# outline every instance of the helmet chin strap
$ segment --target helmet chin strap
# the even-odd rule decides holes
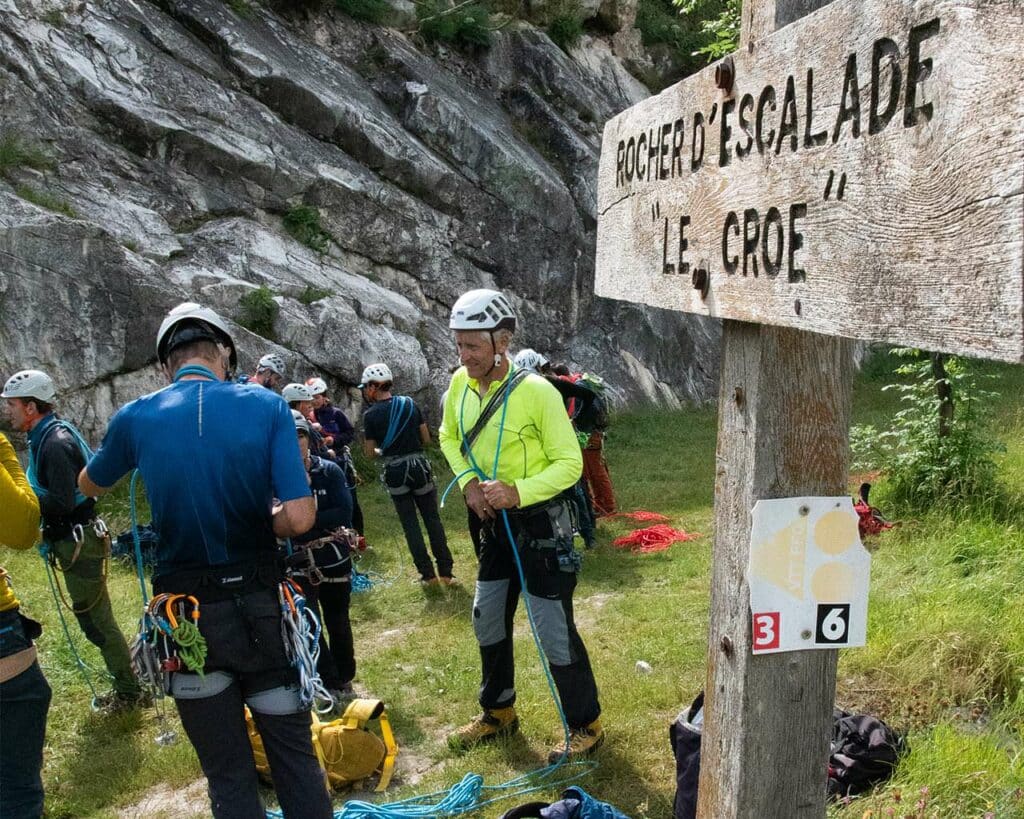
[[[487,378],[495,368],[499,366],[501,363],[503,356],[497,353],[494,332],[494,330],[490,330],[489,334],[494,352],[493,361],[492,365],[482,377]]]

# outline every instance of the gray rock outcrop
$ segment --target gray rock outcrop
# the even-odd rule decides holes
[[[647,94],[604,41],[589,37],[568,55],[530,24],[516,23],[495,33],[492,48],[474,56],[428,44],[395,29],[357,22],[332,9],[307,15],[210,0],[94,0],[63,11],[47,0],[0,0],[0,137],[10,145],[42,146],[52,161],[0,163],[0,375],[33,365],[52,371],[74,415],[95,435],[117,405],[161,383],[153,364],[153,338],[163,312],[185,298],[206,302],[238,324],[245,315],[239,299],[258,287],[268,288],[278,308],[271,339],[236,327],[243,368],[268,349],[282,350],[296,378],[321,373],[347,406],[364,364],[385,359],[397,373],[400,390],[421,396],[432,409],[456,357],[445,325],[451,303],[467,288],[491,285],[511,292],[523,319],[518,341],[601,374],[626,397],[670,404],[710,397],[716,375],[718,327],[712,322],[596,299],[592,291],[596,209],[596,167],[603,122]],[[316,210],[321,221],[315,250],[289,236],[285,222],[300,207]],[[630,29],[636,2],[607,0],[593,8],[617,28]]]

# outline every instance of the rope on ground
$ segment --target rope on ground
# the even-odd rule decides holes
[[[601,517],[605,520],[616,518],[627,518],[639,522],[666,523],[671,519],[663,514],[642,510],[635,510],[631,512],[621,512],[609,514]]]
[[[612,546],[628,548],[635,553],[649,553],[663,551],[675,543],[693,540],[703,536],[699,533],[688,533],[684,530],[678,530],[664,524],[656,524],[649,527],[635,530],[627,535],[614,539]]]

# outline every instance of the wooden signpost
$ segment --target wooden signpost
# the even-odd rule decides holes
[[[761,499],[845,494],[853,358],[849,337],[1010,361],[1024,361],[1024,96],[1021,92],[1024,4],[1006,0],[745,0],[742,43],[736,54],[622,113],[606,125],[600,165],[596,290],[599,295],[724,318],[715,499],[716,518],[699,814],[704,819],[824,816],[825,772],[835,686],[835,650],[754,654],[747,578],[752,508]]]

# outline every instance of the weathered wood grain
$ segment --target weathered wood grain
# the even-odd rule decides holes
[[[734,54],[736,82],[729,96],[714,85],[714,65],[619,115],[606,125],[600,165],[596,291],[599,295],[716,316],[997,359],[1024,361],[1024,51],[1024,4],[1010,0],[838,0],[768,36],[754,36]],[[790,206],[805,203],[806,215],[795,220],[804,245],[794,253],[794,267],[805,271],[804,281],[790,281],[788,235],[779,275],[766,276],[759,241],[756,278],[750,256],[746,274],[725,272],[721,240],[729,211],[737,213],[740,236],[730,235],[728,255],[742,255],[744,211],[755,208],[761,220],[775,206],[787,235]],[[735,109],[730,115],[729,164],[720,167],[722,106],[751,94],[754,112],[764,87],[774,87],[776,111],[766,104],[761,136],[776,132],[771,146],[738,159],[735,146],[747,144]],[[873,49],[880,38],[891,38],[898,52],[899,96],[891,121],[877,133],[870,133]],[[621,145],[655,133],[654,179],[620,176]],[[791,77],[795,94],[796,149],[779,137],[787,79]],[[763,9],[745,4],[743,30],[777,20],[786,2],[778,0]],[[703,166],[691,171],[693,117],[698,111],[707,120]],[[686,261],[692,268],[683,275],[662,273],[664,262],[678,266],[678,218],[688,215]],[[915,99],[907,106],[910,35],[915,26],[920,40]],[[805,145],[807,70],[813,70],[811,135],[827,129],[823,144]],[[876,109],[886,109],[892,62],[881,54]],[[706,301],[691,283],[691,271],[702,263],[711,273]],[[860,133],[854,137],[852,116],[836,127],[842,107],[851,107],[859,101]],[[844,89],[850,55],[855,55],[858,90]],[[679,165],[671,157],[679,119],[683,124]],[[773,226],[767,256],[774,259],[777,235]],[[661,154],[663,125],[669,125],[666,156]],[[937,32],[924,25],[938,19]]]
[[[847,437],[852,391],[852,350],[850,341],[788,329],[726,321],[724,329],[716,461],[715,526],[704,729],[698,811],[700,819],[788,819],[825,816],[825,774],[835,686],[836,652],[820,650],[752,656],[749,588],[746,580],[752,509],[758,499],[811,495],[840,495],[846,491]]]

